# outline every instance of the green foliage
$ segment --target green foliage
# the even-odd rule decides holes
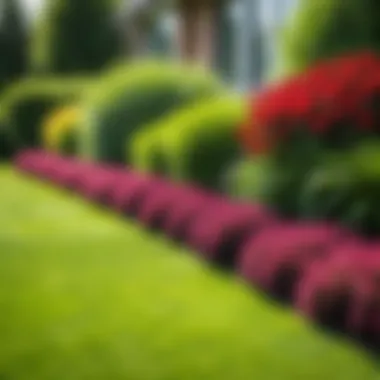
[[[58,78],[44,79],[45,80],[32,78],[24,80],[13,86],[6,92],[0,103],[2,112],[0,118],[5,125],[10,135],[15,142],[18,148],[27,147],[37,147],[42,144],[41,127],[42,119],[53,109],[61,105],[77,100],[81,95],[83,91],[90,83],[89,79],[77,78],[68,78],[62,79]]]
[[[210,188],[220,188],[222,184],[222,176],[225,169],[239,154],[239,146],[235,138],[235,133],[244,116],[244,102],[239,98],[228,96],[224,96],[209,100],[200,102],[171,115],[166,119],[161,120],[155,125],[150,126],[153,135],[136,136],[136,155],[134,161],[137,166],[145,163],[153,172],[158,164],[160,170],[175,180],[194,183]],[[150,139],[157,139],[153,149],[154,154],[147,152],[151,149],[152,143]],[[147,169],[143,165],[142,169]]]
[[[34,35],[31,53],[33,69],[44,73],[64,74],[76,72],[84,74],[100,70],[122,55],[123,51],[123,44],[121,32],[117,28],[115,18],[117,1],[103,0],[49,0],[37,24]]]
[[[69,104],[54,110],[48,114],[42,125],[42,136],[45,149],[67,155],[75,155],[78,150],[78,140],[79,130],[82,124],[82,108],[75,104]]]
[[[78,149],[77,144],[78,139],[77,138],[75,128],[72,132],[64,135],[61,141],[60,140],[60,144],[59,151],[66,155],[72,156],[76,154]]]
[[[201,99],[217,95],[221,90],[221,84],[208,73],[179,65],[157,62],[138,63],[118,68],[103,78],[97,87],[90,92],[86,104],[85,126],[82,136],[82,152],[84,156],[98,161],[115,162],[125,162],[125,147],[133,133],[139,130],[145,126],[179,108]],[[129,152],[126,160],[129,162]]]
[[[344,151],[326,154],[313,169],[301,187],[299,199],[299,216],[311,219],[329,219],[336,220],[358,232],[370,235],[378,235],[380,231],[380,201],[378,196],[380,189],[380,159],[379,143],[375,142],[361,142],[355,148]]]
[[[300,2],[300,9],[295,19],[289,26],[284,38],[284,53],[288,71],[292,72],[302,70],[320,60],[354,50],[371,49],[380,50],[380,3],[376,0],[305,0]]]
[[[27,66],[27,34],[25,22],[22,15],[19,0],[2,0],[0,7],[1,20],[0,27],[0,53],[1,57],[0,64],[0,90],[25,73]]]
[[[163,128],[155,128],[155,124],[140,132],[137,132],[132,138],[131,142],[127,144],[127,154],[130,155],[133,167],[144,173],[163,175],[167,175],[169,170],[169,164],[163,148],[164,144]]]
[[[320,141],[314,136],[310,134],[307,130],[301,128],[292,134],[292,138],[288,140],[286,144],[282,144],[268,156],[268,173],[265,177],[262,190],[265,197],[265,202],[285,216],[293,217],[298,216],[299,210],[298,206],[300,188],[309,176],[311,171],[325,155],[325,150]]]
[[[1,125],[0,128],[0,161],[2,160],[6,160],[12,157],[12,156],[14,152],[14,145],[10,137],[8,132]]]
[[[237,161],[232,163],[225,172],[225,192],[233,198],[241,200],[254,201],[263,200],[263,185],[265,177],[268,176],[269,167],[268,166],[269,161],[267,156],[259,156],[254,158],[242,158]]]

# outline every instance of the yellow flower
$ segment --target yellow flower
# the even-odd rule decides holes
[[[46,117],[42,127],[42,133],[43,143],[46,149],[49,150],[62,153],[74,153],[72,152],[66,152],[66,150],[72,150],[66,146],[69,139],[72,138],[80,121],[82,114],[81,108],[75,105],[70,105],[56,109]]]

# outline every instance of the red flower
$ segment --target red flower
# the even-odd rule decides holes
[[[302,126],[310,132],[322,138],[343,120],[347,120],[359,133],[363,130],[374,131],[376,125],[380,123],[380,60],[377,55],[369,51],[364,51],[359,53],[338,57],[322,62],[303,74],[271,87],[259,94],[254,102],[254,110],[245,126],[245,139],[251,132],[253,140],[259,138],[271,141],[271,146],[278,141],[284,141],[291,131]],[[259,144],[250,144],[252,149],[258,149]]]

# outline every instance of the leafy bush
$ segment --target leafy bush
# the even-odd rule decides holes
[[[226,96],[199,103],[175,113],[151,126],[152,136],[145,134],[136,137],[135,157],[133,161],[138,168],[154,170],[160,165],[160,170],[176,180],[187,182],[193,182],[208,188],[219,188],[221,184],[223,171],[228,165],[239,154],[239,147],[234,133],[244,117],[244,102],[239,98]]]
[[[6,160],[10,158],[11,158],[14,152],[14,146],[13,142],[10,137],[8,131],[6,131],[4,127],[0,127],[0,160]]]
[[[76,187],[76,191],[90,201],[105,205],[107,202],[110,194],[113,190],[120,182],[123,178],[125,173],[123,171],[112,168],[104,167],[98,167],[100,168],[95,168],[93,172],[89,172],[88,175],[84,176],[83,180],[78,182],[78,186]]]
[[[345,231],[330,225],[303,223],[278,223],[266,229],[251,238],[242,251],[239,266],[239,271],[248,282],[258,285],[264,290],[287,301],[292,301],[298,286],[309,266],[316,261],[329,257],[334,246],[339,242],[344,241],[349,234]]]
[[[127,144],[127,156],[130,152],[131,163],[134,168],[144,173],[148,173],[162,175],[168,174],[169,168],[168,170],[169,164],[163,148],[163,141],[161,123],[154,123],[153,126],[148,126],[142,131],[137,133],[132,137],[131,142]]]
[[[273,216],[262,207],[258,205],[236,204],[231,204],[224,200],[210,202],[206,208],[199,213],[198,217],[194,219],[189,228],[188,239],[187,243],[198,251],[201,255],[214,262],[226,268],[233,268],[237,263],[241,248],[243,247],[248,237],[258,233],[263,228],[268,225],[273,223]]]
[[[285,32],[283,47],[284,56],[288,72],[299,72],[323,60],[351,52],[368,48],[378,52],[380,48],[380,31],[378,22],[379,18],[380,6],[379,2],[375,0],[306,0],[299,3],[300,7],[296,17]]]
[[[174,185],[164,182],[155,188],[151,190],[150,194],[145,199],[138,213],[137,217],[140,223],[141,223],[146,227],[158,231],[162,229],[168,214],[169,210],[173,207],[172,204],[175,204],[176,198],[181,197],[184,202],[185,200],[185,189],[182,189]]]
[[[240,143],[243,152],[248,153],[248,155],[254,151],[256,155],[260,154],[261,155],[265,154],[269,152],[271,147],[270,142],[266,134],[266,132],[262,127],[262,126],[256,119],[256,98],[259,94],[253,93],[246,99],[246,118],[242,124],[237,128],[236,132],[236,136]],[[260,93],[260,97],[262,97],[264,93]]]
[[[164,116],[176,109],[189,104],[197,100],[214,96],[221,91],[219,82],[203,71],[178,65],[156,62],[143,63],[139,62],[134,65],[130,65],[116,69],[104,77],[99,84],[89,95],[87,102],[87,118],[86,127],[82,136],[82,151],[84,156],[100,161],[121,163],[125,161],[125,147],[133,133],[152,121]],[[126,158],[129,163],[129,151]]]
[[[263,199],[263,186],[266,180],[266,178],[269,174],[268,157],[264,156],[259,156],[257,157],[252,157],[242,158],[229,166],[225,173],[224,189],[227,194],[236,199],[250,201],[258,201]]]
[[[2,111],[1,118],[18,148],[21,147],[37,147],[42,145],[41,124],[44,117],[53,109],[67,103],[77,100],[81,95],[85,87],[90,83],[89,80],[78,78],[53,78],[49,79],[27,79],[11,87],[5,94],[1,101],[1,107]]]
[[[296,297],[297,301],[296,306],[308,317],[322,324],[331,328],[342,330],[358,337],[359,333],[372,328],[371,338],[376,340],[380,338],[379,326],[374,324],[367,312],[372,310],[372,317],[378,317],[378,312],[375,280],[379,273],[378,269],[379,259],[374,246],[370,246],[367,242],[353,242],[336,246],[327,260],[316,263],[308,270],[307,274],[299,284]]]
[[[252,136],[258,135],[269,149],[271,160],[271,173],[268,177],[265,193],[269,196],[266,200],[286,214],[293,215],[298,214],[298,191],[309,178],[312,171],[329,152],[351,151],[361,141],[379,134],[378,91],[380,76],[380,61],[377,55],[366,52],[358,54],[349,55],[323,62],[301,75],[266,90],[257,96],[253,105],[254,118],[250,115],[245,125],[251,130]],[[250,152],[256,153],[256,146],[251,145]],[[253,137],[250,141],[256,141]]]
[[[252,107],[254,111],[246,122],[252,136],[259,135],[272,149],[279,144],[287,144],[297,137],[302,138],[310,136],[314,139],[321,140],[332,148],[349,147],[350,143],[355,144],[359,135],[365,135],[369,131],[377,131],[378,117],[376,105],[378,101],[378,89],[380,81],[380,61],[379,56],[366,52],[350,55],[323,62],[299,76],[294,77],[275,86],[270,87],[257,96]],[[256,147],[252,145],[250,152],[257,151]]]
[[[124,215],[132,217],[136,217],[142,207],[147,196],[159,186],[159,184],[151,178],[139,176],[132,176],[132,177],[121,182],[109,195],[109,199],[108,203],[112,209]]]
[[[357,146],[348,151],[331,153],[318,163],[300,189],[299,196],[299,214],[303,217],[316,219],[325,218],[338,221],[342,224],[362,233],[377,236],[380,230],[380,218],[379,209],[380,203],[377,195],[380,189],[379,143],[375,141],[359,142]]]
[[[175,197],[173,200],[172,206],[168,211],[166,215],[166,219],[163,225],[163,229],[170,238],[180,242],[183,242],[187,240],[190,232],[190,229],[194,221],[202,211],[204,211],[206,207],[210,207],[210,203],[218,200],[217,198],[213,197],[197,188],[193,188],[189,187],[189,192],[185,198]]]
[[[80,126],[81,122],[81,117],[82,111],[80,107],[71,105],[53,110],[53,112],[48,115],[43,124],[42,127],[44,145],[46,149],[64,154],[73,155],[77,153],[77,130]]]

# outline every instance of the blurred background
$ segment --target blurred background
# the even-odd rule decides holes
[[[0,0],[0,380],[322,380],[377,380],[379,376],[378,358],[356,342],[365,337],[380,348],[379,302],[380,166],[380,1],[375,0]],[[273,301],[280,297],[290,308]]]
[[[278,46],[278,38],[287,22],[296,11],[299,0],[259,0],[183,1],[158,0],[154,1],[142,0],[121,0],[114,8],[112,17],[125,43],[125,54],[156,56],[200,62],[215,69],[232,86],[240,91],[245,91],[252,87],[260,86],[269,79],[279,57]],[[39,21],[44,13],[48,2],[43,0],[20,0],[22,16],[26,19],[29,32]]]

